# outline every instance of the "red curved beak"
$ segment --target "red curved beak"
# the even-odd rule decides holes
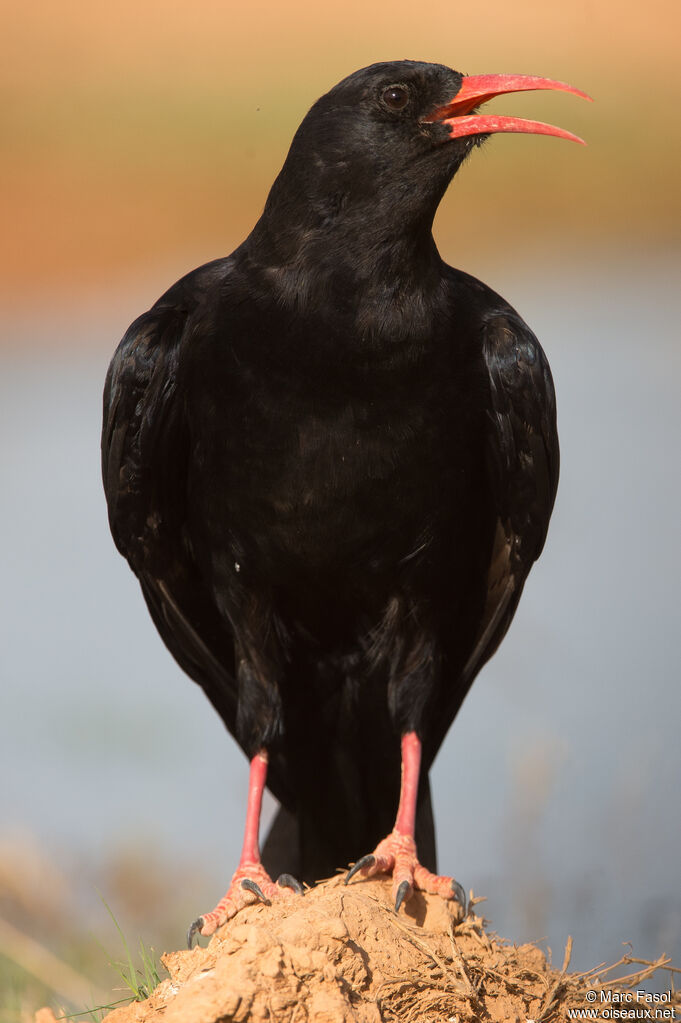
[[[505,116],[471,114],[475,108],[495,97],[507,93],[532,90],[554,90],[568,92],[591,101],[591,96],[565,83],[536,76],[502,74],[492,75],[464,76],[461,88],[451,102],[437,109],[427,118],[425,123],[440,122],[449,128],[451,138],[500,132],[517,132],[550,135],[585,144],[581,138],[560,128],[541,122]]]

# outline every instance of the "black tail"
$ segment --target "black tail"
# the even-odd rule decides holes
[[[275,817],[268,834],[262,852],[263,865],[274,879],[281,873],[290,873],[308,884],[332,876],[374,849],[378,842],[392,830],[397,804],[381,807],[378,813],[358,815],[359,819],[345,819],[336,811],[340,809],[331,796],[306,812],[303,808],[296,814],[281,806]],[[420,862],[432,871],[436,871],[435,834],[428,775],[421,780],[416,821],[416,840]]]

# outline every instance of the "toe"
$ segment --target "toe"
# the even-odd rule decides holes
[[[358,860],[345,876],[345,885],[359,872],[365,879],[379,873],[391,873],[393,878],[393,896],[396,913],[410,897],[415,887],[422,890],[449,900],[455,900],[460,903],[464,910],[466,905],[465,893],[461,885],[450,877],[433,874],[419,863],[416,846],[413,836],[395,830],[380,842],[374,851]]]
[[[461,887],[452,877],[437,875],[432,873],[418,863],[414,871],[414,879],[416,887],[430,894],[437,895],[447,900],[456,899],[459,901],[459,889],[465,901],[465,896]]]
[[[404,901],[409,898],[412,893],[412,886],[409,880],[405,879],[398,884],[395,896],[395,912],[398,913],[401,906]]]
[[[463,911],[463,917],[465,917],[467,912],[467,902],[465,890],[461,884],[453,878],[451,882],[452,896],[461,906]]]
[[[258,884],[253,880],[249,878],[244,878],[241,882],[241,888],[254,894],[259,901],[269,906],[271,905],[271,900],[267,898]]]
[[[191,923],[187,933],[187,947],[191,950],[193,946],[193,939],[196,934],[201,932],[204,922],[203,917],[201,916]]]
[[[365,877],[368,877],[377,871],[376,858],[373,854],[367,854],[355,863],[346,875],[344,883],[347,885],[356,874],[361,871]]]
[[[233,876],[228,891],[212,912],[204,914],[192,923],[187,934],[188,945],[191,949],[195,935],[199,933],[204,936],[209,936],[246,906],[259,902],[269,907],[275,899],[291,897],[294,893],[303,894],[303,886],[290,874],[281,874],[276,885],[271,879],[261,863],[242,863]]]
[[[286,873],[282,873],[277,880],[277,884],[282,888],[291,889],[295,894],[304,895],[304,890],[303,885],[294,877],[290,874]]]

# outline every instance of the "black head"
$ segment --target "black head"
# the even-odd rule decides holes
[[[469,136],[442,152],[442,146],[448,139],[447,128],[427,120],[432,113],[446,104],[460,91],[464,75],[442,65],[410,61],[375,63],[348,76],[315,103],[298,129],[291,148],[293,154],[301,144],[308,151],[314,148],[322,160],[340,167],[349,163],[380,176],[386,171],[406,171],[411,161],[431,156],[455,169],[474,143]]]
[[[341,211],[363,217],[369,209],[375,223],[384,210],[391,219],[427,215],[431,218],[449,181],[470,150],[485,138],[481,134],[450,141],[447,126],[427,120],[432,113],[450,101],[461,89],[463,75],[442,65],[406,61],[373,64],[346,77],[313,105],[296,132],[284,167],[271,196],[278,201],[280,188],[293,197],[292,192],[316,211],[321,220],[330,223]]]
[[[313,105],[294,136],[286,162],[270,193],[263,218],[253,237],[281,263],[299,257],[303,245],[307,262],[316,261],[334,248],[348,254],[349,261],[361,260],[380,246],[432,244],[430,232],[434,214],[449,182],[469,152],[495,131],[516,131],[574,137],[551,126],[509,117],[478,116],[475,108],[498,94],[529,89],[556,89],[577,92],[563,83],[535,77],[514,75],[487,75],[468,77],[443,65],[408,60],[373,64],[346,77]]]

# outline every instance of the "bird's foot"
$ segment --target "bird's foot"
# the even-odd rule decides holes
[[[245,906],[260,901],[267,905],[276,900],[298,894],[303,894],[303,886],[290,874],[281,874],[275,884],[271,879],[260,862],[247,862],[241,864],[233,875],[228,891],[213,910],[197,918],[190,926],[187,936],[188,948],[192,947],[194,937],[197,933],[208,937],[219,927],[234,916]]]
[[[373,852],[361,858],[348,872],[345,879],[346,885],[357,872],[367,878],[379,873],[392,873],[393,879],[392,895],[395,901],[395,912],[410,897],[414,888],[449,899],[455,899],[461,904],[465,913],[466,903],[465,892],[460,884],[451,877],[433,874],[418,862],[416,843],[412,836],[393,830],[391,834],[381,841]]]

